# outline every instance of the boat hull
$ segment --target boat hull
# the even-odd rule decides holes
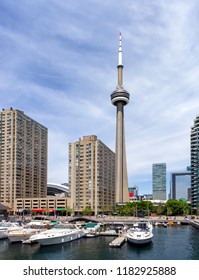
[[[100,236],[99,235],[99,233],[87,233],[83,236],[86,238],[92,238]]]
[[[60,236],[61,237],[55,237],[47,239],[39,240],[38,241],[42,246],[51,245],[60,244],[73,241],[74,240],[81,238],[83,235],[76,233],[73,234]]]
[[[13,224],[8,222],[4,222],[6,223],[0,223],[0,239],[4,239],[9,237],[8,236],[9,232],[11,232],[15,230],[21,229],[22,227],[14,223]]]
[[[142,245],[147,244],[151,242],[152,242],[152,240],[153,236],[151,236],[147,238],[138,238],[128,237],[127,235],[127,241],[133,244]]]
[[[42,231],[36,230],[25,230],[23,231],[17,231],[19,232],[14,231],[10,233],[8,233],[8,239],[9,239],[11,243],[22,242],[28,239],[34,234],[40,233]]]
[[[127,241],[133,244],[140,245],[147,244],[151,242],[153,238],[153,236],[152,229],[153,231],[152,223],[151,223],[147,221],[139,221],[133,225],[135,226],[133,227],[128,230],[126,235]]]
[[[35,240],[36,241],[42,246],[52,245],[61,244],[73,241],[80,238],[84,236],[84,233],[82,232],[73,232],[75,233],[63,234],[56,236],[49,236]]]
[[[26,240],[31,236],[26,236],[22,235],[20,236],[8,236],[9,241],[12,243],[22,242],[22,241]]]
[[[0,239],[6,239],[7,237],[7,230],[0,230]]]

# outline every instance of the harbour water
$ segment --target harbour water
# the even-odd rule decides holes
[[[136,247],[126,242],[119,248],[113,248],[108,245],[115,237],[101,236],[93,238],[83,238],[64,244],[40,247],[39,244],[27,245],[19,243],[10,243],[8,239],[0,240],[0,259],[3,260],[199,260],[199,230],[191,226],[185,225],[187,226],[166,227],[168,228],[160,227],[154,227],[153,231],[154,235],[153,242],[143,247]]]

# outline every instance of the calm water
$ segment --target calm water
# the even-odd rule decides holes
[[[84,238],[68,243],[57,245],[41,247],[37,244],[31,245],[19,244],[21,243],[11,244],[8,239],[0,240],[0,259],[3,260],[78,260],[153,260],[199,260],[199,230],[189,226],[181,226],[177,227],[170,227],[166,228],[162,227],[154,227],[154,235],[153,242],[143,247],[135,247],[127,242],[123,244],[120,248],[113,248],[109,247],[109,244],[115,237],[106,237],[102,236],[94,238]]]

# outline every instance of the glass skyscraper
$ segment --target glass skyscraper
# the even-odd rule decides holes
[[[188,195],[188,191],[191,186],[191,172],[187,172],[189,171],[185,172],[172,172],[171,175],[171,189],[170,191],[171,199],[183,199],[183,198],[187,200],[189,199]]]
[[[154,163],[152,166],[152,180],[153,196],[153,200],[166,200],[166,163]]]

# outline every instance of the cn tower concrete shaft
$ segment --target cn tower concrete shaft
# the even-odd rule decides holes
[[[127,167],[126,164],[126,154],[125,141],[124,120],[124,107],[123,103],[118,102],[117,105],[116,126],[116,202],[118,203],[127,202],[129,201],[128,188]]]
[[[129,201],[128,184],[127,168],[126,161],[125,135],[124,122],[124,106],[128,104],[130,96],[128,92],[124,89],[122,84],[123,80],[123,71],[122,58],[122,54],[121,33],[120,36],[119,54],[118,65],[118,85],[115,91],[111,94],[111,98],[112,104],[117,107],[116,116],[116,203],[124,203]]]

